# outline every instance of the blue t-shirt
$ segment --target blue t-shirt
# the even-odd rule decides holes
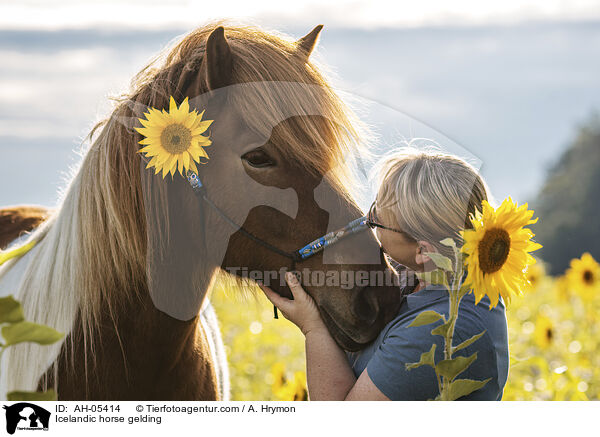
[[[417,327],[407,327],[421,311],[433,310],[448,317],[449,307],[449,295],[446,289],[441,286],[429,286],[417,292],[407,295],[399,310],[397,317],[388,324],[371,344],[361,351],[346,354],[357,378],[366,368],[370,378],[380,391],[392,400],[423,400],[434,399],[439,393],[435,372],[430,366],[422,366],[407,371],[404,364],[418,362],[422,353],[430,350],[434,341],[437,345],[435,356],[436,363],[443,359],[443,337],[430,334],[433,328],[442,324],[441,320],[428,325]],[[471,345],[455,353],[453,357],[460,355],[469,356],[478,351],[477,359],[456,378],[482,380],[492,378],[484,387],[459,400],[501,400],[508,374],[509,360],[507,324],[504,305],[502,299],[490,312],[489,307],[490,299],[486,296],[476,305],[473,293],[469,293],[462,298],[459,308],[459,316],[456,323],[453,344],[455,346],[467,339],[486,330],[485,334]]]

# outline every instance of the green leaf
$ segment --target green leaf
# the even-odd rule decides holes
[[[423,254],[429,257],[430,257],[437,267],[446,271],[451,271],[453,270],[452,263],[450,259],[436,252],[426,252]]]
[[[446,238],[442,240],[441,239],[440,243],[445,246],[449,247],[456,248],[456,244],[453,238]]]
[[[436,344],[434,343],[429,351],[421,354],[420,361],[416,363],[405,363],[406,370],[417,368],[423,365],[428,365],[435,368],[434,355],[435,357]]]
[[[469,284],[462,284],[459,290],[459,299],[460,299],[466,295],[471,289]]]
[[[445,271],[440,269],[436,269],[431,271],[425,272],[416,272],[415,275],[420,279],[428,283],[432,284],[443,285],[447,288],[450,288],[448,282],[447,277]]]
[[[455,400],[459,398],[467,395],[481,388],[486,384],[493,378],[489,378],[483,381],[480,381],[468,379],[458,379],[450,383],[449,387],[450,395],[450,400]]]
[[[448,360],[443,360],[438,363],[435,367],[437,373],[447,378],[451,381],[457,376],[465,370],[476,360],[477,356],[477,351],[474,354],[468,357],[459,356],[455,358]]]
[[[35,392],[19,391],[15,391],[7,393],[7,400],[10,401],[57,401],[57,393],[52,389],[47,390],[49,391],[43,392]]]
[[[24,342],[34,342],[43,345],[53,344],[62,338],[64,334],[57,331],[50,327],[26,321],[22,321],[20,322],[2,327],[2,335],[6,341],[6,346],[12,345]]]
[[[485,330],[479,334],[477,334],[459,344],[452,349],[453,353],[464,348],[465,348],[473,343],[485,334],[486,330]]]
[[[440,319],[445,321],[445,317],[435,311],[430,310],[424,311],[418,314],[412,322],[407,327],[416,327],[425,325],[433,323]]]
[[[20,303],[11,296],[9,296],[0,298],[0,323],[16,323],[24,320],[24,316],[22,307]]]
[[[439,335],[445,337],[449,328],[450,328],[450,320],[449,320],[444,323],[440,325],[433,329],[432,328],[431,334],[434,335]]]

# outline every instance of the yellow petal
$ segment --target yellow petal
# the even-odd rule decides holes
[[[156,137],[146,137],[138,142],[139,144],[146,145],[153,145],[158,144],[160,143],[160,139]]]
[[[179,107],[179,111],[185,114],[186,115],[190,113],[189,108],[188,97],[186,97]]]
[[[144,127],[134,127],[135,130],[139,133],[145,136],[149,133],[149,129]]]
[[[163,152],[165,153],[159,153],[157,156],[158,165],[161,165],[165,163],[169,160],[172,155],[167,152]]]
[[[201,134],[206,131],[211,124],[212,124],[213,120],[207,120],[196,124],[198,125],[194,127],[192,131],[192,135],[197,135]]]
[[[142,153],[144,153],[152,156],[158,154],[160,151],[160,149],[157,145],[153,144],[152,144],[145,147],[144,147],[137,152]]]
[[[157,157],[153,157],[149,162],[146,167],[146,169],[156,166],[157,162]]]
[[[170,171],[176,164],[176,156],[174,155],[169,155],[167,160],[161,165],[167,169],[165,170]]]
[[[143,126],[147,128],[153,128],[160,127],[156,122],[156,120],[152,117],[151,116],[148,120],[142,119],[138,119]]]
[[[195,147],[197,148],[193,148],[190,152],[192,157],[196,162],[200,163],[200,157],[204,157],[208,158],[208,156],[204,150],[200,147]]]
[[[191,131],[196,123],[197,119],[197,113],[194,111],[189,114],[186,117],[184,125]]]
[[[184,176],[184,163],[182,154],[179,154],[177,160],[178,166],[178,170],[181,175]]]

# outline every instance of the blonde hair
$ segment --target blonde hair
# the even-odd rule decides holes
[[[404,147],[381,160],[376,167],[378,183],[377,204],[379,214],[395,220],[394,225],[416,240],[429,242],[441,253],[454,259],[452,249],[440,244],[440,240],[448,237],[453,238],[460,246],[462,242],[460,231],[471,228],[470,215],[482,209],[482,201],[488,199],[488,187],[474,167],[461,158],[433,149],[421,150],[411,147]]]

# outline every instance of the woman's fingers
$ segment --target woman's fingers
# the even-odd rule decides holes
[[[294,299],[289,299],[280,295],[268,287],[263,284],[258,284],[270,301],[283,312],[289,312],[298,307],[298,305],[302,306],[306,304],[310,299],[308,295],[301,285],[297,277],[292,272],[287,272],[285,278]]]
[[[293,300],[281,296],[263,284],[258,284],[269,300],[279,309],[286,318],[299,327],[304,334],[314,329],[321,329],[325,326],[319,314],[318,308],[310,296],[305,292],[296,276],[288,272],[285,278],[293,296]]]
[[[284,312],[288,310],[293,303],[290,299],[285,298],[281,296],[270,288],[262,284],[258,284],[265,294],[268,299],[277,307]]]
[[[295,300],[302,299],[306,297],[306,293],[302,287],[297,277],[292,272],[288,272],[285,274],[285,278],[288,285]]]

